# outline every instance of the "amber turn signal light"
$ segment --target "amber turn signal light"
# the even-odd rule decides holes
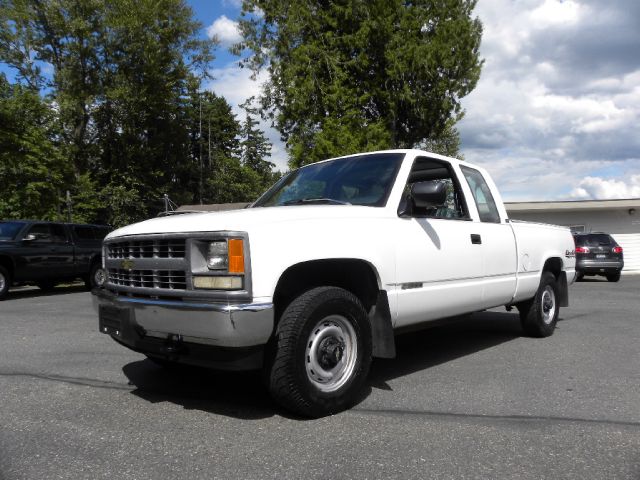
[[[228,239],[228,273],[244,274],[245,270],[244,261],[244,256],[243,239]]]

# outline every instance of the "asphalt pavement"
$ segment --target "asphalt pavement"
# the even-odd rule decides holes
[[[0,479],[330,479],[640,479],[640,276],[624,276],[617,285],[596,279],[577,283],[570,290],[571,307],[563,309],[556,333],[548,339],[523,338],[516,313],[502,309],[476,314],[465,320],[397,338],[398,359],[374,361],[368,387],[355,409],[317,420],[300,419],[273,404],[255,373],[222,373],[196,369],[165,370],[99,333],[90,295],[79,286],[59,288],[45,294],[36,289],[18,289],[0,304]]]

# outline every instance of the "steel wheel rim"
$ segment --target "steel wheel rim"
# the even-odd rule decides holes
[[[541,297],[541,310],[543,315],[543,319],[544,323],[548,325],[554,320],[555,314],[555,292],[551,286],[547,285],[544,290]]]
[[[99,286],[102,286],[105,280],[105,273],[104,269],[100,268],[97,268],[94,274],[94,283]]]
[[[357,336],[353,325],[346,317],[339,315],[331,315],[324,318],[313,327],[306,344],[305,355],[305,367],[308,379],[315,387],[324,392],[332,392],[341,388],[351,378],[355,368],[357,359]]]

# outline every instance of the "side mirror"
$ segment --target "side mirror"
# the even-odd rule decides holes
[[[23,239],[24,242],[31,242],[37,239],[36,235],[34,234],[27,234]]]
[[[410,194],[414,206],[420,208],[436,208],[444,206],[447,198],[446,187],[444,183],[432,181],[415,182],[411,187]]]

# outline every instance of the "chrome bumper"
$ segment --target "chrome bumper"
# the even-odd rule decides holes
[[[116,328],[108,328],[102,317],[118,315],[140,328],[145,337],[164,339],[180,338],[183,342],[223,347],[252,347],[266,344],[272,332],[274,323],[274,311],[272,303],[229,304],[173,301],[120,296],[103,289],[93,289],[92,294],[94,309],[100,318],[100,329],[102,333],[107,333],[119,340],[127,341]]]

